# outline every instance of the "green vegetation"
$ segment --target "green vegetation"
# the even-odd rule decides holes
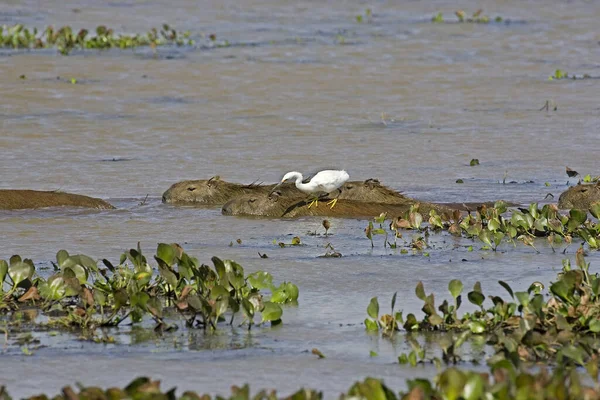
[[[393,244],[388,241],[388,232],[383,225],[388,215],[383,214],[375,219],[380,228],[374,229],[371,221],[365,232],[373,247],[373,235],[385,235],[384,246],[396,247],[396,238],[402,237],[401,232],[404,229],[422,231],[427,234],[430,230],[435,232],[446,231],[453,235],[477,239],[484,243],[484,249],[491,249],[495,251],[503,242],[515,244],[516,239],[537,250],[534,245],[534,239],[545,236],[553,249],[557,245],[565,244],[569,245],[574,237],[578,237],[584,240],[591,249],[598,249],[600,245],[600,224],[588,218],[587,212],[583,210],[572,209],[566,214],[561,214],[555,204],[547,204],[540,209],[537,203],[531,203],[528,209],[521,209],[511,210],[509,215],[506,204],[500,201],[492,207],[480,206],[475,213],[462,216],[460,212],[456,211],[451,215],[440,215],[434,210],[430,211],[428,222],[429,226],[423,226],[424,217],[418,212],[419,205],[415,204],[406,215],[392,220],[389,227],[395,239]],[[597,220],[600,216],[600,201],[591,204],[589,211]]]
[[[488,344],[493,345],[496,354],[487,361],[491,366],[504,361],[518,368],[522,367],[524,362],[555,362],[561,365],[585,366],[593,379],[597,380],[600,345],[600,276],[590,273],[581,247],[576,254],[576,268],[572,268],[569,260],[563,261],[563,268],[549,288],[548,300],[542,295],[543,285],[538,282],[532,283],[526,291],[516,292],[505,282],[499,281],[510,297],[488,296],[492,304],[485,306],[486,299],[479,282],[475,283],[473,289],[466,294],[468,301],[478,308],[475,312],[466,312],[459,316],[458,311],[462,303],[464,287],[460,280],[451,280],[448,285],[451,301],[444,300],[436,309],[434,293],[426,294],[423,282],[418,282],[415,291],[416,296],[425,303],[422,308],[424,315],[420,321],[412,312],[404,318],[402,312],[395,312],[396,294],[392,297],[391,312],[380,316],[377,296],[372,298],[367,308],[368,317],[364,320],[367,331],[380,331],[384,337],[392,337],[402,328],[408,332],[450,332],[460,335],[452,341],[439,341],[443,351],[443,361],[451,364],[458,360],[457,349],[471,336],[484,335]],[[425,359],[424,351],[415,339],[411,338],[413,349],[408,355],[400,355],[399,363],[409,362],[413,365]],[[436,363],[440,363],[440,359],[432,359]]]
[[[560,69],[556,69],[554,73],[554,75],[550,75],[548,79],[549,81],[556,80],[570,79],[574,80],[589,79],[593,79],[595,78],[588,74],[578,75],[572,74],[570,75],[566,72]]]
[[[145,34],[137,34],[129,35],[123,34],[115,35],[114,30],[101,25],[95,29],[95,36],[86,29],[82,29],[76,32],[69,26],[65,26],[55,29],[52,25],[39,32],[36,27],[31,29],[19,24],[11,26],[3,25],[0,30],[0,47],[18,49],[33,49],[52,48],[56,47],[61,54],[66,55],[76,49],[109,49],[114,48],[125,49],[146,46],[155,47],[164,45],[191,46],[195,45],[195,41],[191,37],[191,33],[187,31],[183,33],[178,32],[167,24],[163,24],[162,29],[153,28]],[[213,33],[209,38],[208,44],[215,47],[226,46],[227,42],[220,43],[216,41],[216,37]]]
[[[467,400],[486,399],[506,400],[511,399],[534,399],[538,400],[551,399],[571,400],[582,399],[597,399],[600,395],[600,390],[581,383],[582,378],[575,369],[556,369],[552,372],[542,369],[536,373],[520,372],[509,365],[499,363],[490,369],[490,373],[475,372],[451,367],[439,373],[433,380],[423,379],[407,380],[407,392],[396,393],[380,380],[371,377],[355,383],[346,391],[339,396],[339,400],[361,399],[370,400],[463,399]],[[175,388],[163,392],[160,388],[160,381],[153,381],[146,377],[138,377],[124,388],[111,388],[104,390],[98,387],[86,387],[78,384],[78,392],[69,386],[64,387],[61,394],[52,398],[56,400],[91,399],[104,400],[134,399],[139,400],[187,400],[191,399],[266,400],[286,399],[301,400],[319,400],[323,398],[323,393],[313,389],[301,389],[289,396],[279,396],[275,390],[263,390],[251,396],[248,384],[241,387],[233,386],[231,396],[219,396],[201,395],[195,392],[187,391],[178,396]],[[0,387],[0,399],[7,400],[11,399],[4,387]],[[39,395],[29,399],[44,400],[49,399],[48,395]]]
[[[365,22],[369,23],[372,22],[372,12],[370,8],[366,8],[365,11],[364,15],[360,14],[355,17],[356,21],[356,22],[360,23]]]
[[[503,18],[499,16],[492,19],[489,16],[483,15],[483,11],[484,10],[480,9],[475,12],[469,17],[464,11],[460,10],[456,11],[455,14],[458,20],[454,22],[463,23],[487,23],[494,22],[499,23],[503,22]],[[431,18],[431,21],[435,23],[441,23],[445,22],[442,12],[439,12]]]
[[[163,316],[164,307],[174,307],[185,319],[189,327],[197,326],[213,330],[228,316],[229,324],[233,324],[235,315],[241,310],[244,317],[242,324],[252,327],[256,313],[261,313],[260,323],[270,322],[276,324],[280,323],[283,312],[280,304],[297,301],[299,293],[297,286],[287,281],[276,287],[269,273],[261,271],[246,275],[242,267],[234,261],[212,257],[213,267],[203,264],[183,251],[179,245],[159,243],[154,258],[158,266],[153,268],[148,263],[139,246],[121,254],[119,266],[114,266],[106,259],[101,260],[106,268],[99,268],[96,261],[86,255],[71,255],[62,249],[56,254],[55,273],[46,279],[36,273],[34,263],[15,254],[8,262],[0,259],[0,313],[11,313],[24,308],[36,308],[49,316],[60,316],[55,324],[70,327],[75,327],[92,334],[96,328],[116,326],[126,319],[135,324],[148,317],[156,321],[156,329],[172,329]],[[271,293],[270,301],[263,299],[262,289],[268,289]]]

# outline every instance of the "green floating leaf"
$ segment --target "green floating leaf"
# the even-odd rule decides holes
[[[589,330],[594,333],[596,333],[600,332],[600,320],[595,318],[594,318],[590,320],[589,325]]]
[[[559,350],[560,354],[575,361],[580,365],[585,365],[584,360],[585,352],[582,348],[569,344],[567,344]]]
[[[482,398],[485,390],[486,383],[481,375],[477,373],[472,373],[469,377],[463,388],[462,397],[466,400],[477,400]]]
[[[372,319],[366,318],[364,321],[365,326],[367,331],[378,331],[379,327],[376,321]]]
[[[571,286],[567,284],[564,280],[559,280],[551,285],[550,289],[551,293],[558,297],[562,300],[568,303],[570,300],[572,290]]]
[[[511,298],[515,299],[514,298],[514,294],[512,289],[506,282],[502,281],[498,281],[499,284],[510,294]]]
[[[247,279],[251,286],[260,290],[267,288],[271,288],[273,285],[273,281],[272,283],[273,278],[271,274],[267,272],[262,271],[258,271],[248,275]]]
[[[10,257],[9,261],[9,265],[11,266],[18,263],[22,262],[22,260],[20,256],[18,255],[14,255]]]
[[[264,302],[264,307],[261,312],[262,318],[262,322],[270,321],[272,322],[280,320],[283,312],[282,308],[278,304],[268,301]]]
[[[0,294],[2,291],[2,284],[8,272],[8,263],[4,260],[0,260]]]
[[[34,268],[30,264],[20,261],[10,265],[8,269],[8,274],[13,282],[14,287],[21,282],[32,277],[34,272]]]
[[[290,282],[284,282],[285,288],[288,295],[288,300],[291,301],[297,301],[299,297],[299,290],[298,286]]]
[[[422,281],[419,281],[415,289],[415,293],[418,298],[424,301],[426,300],[426,295],[424,289],[424,287]]]
[[[587,218],[587,213],[585,210],[571,209],[569,212],[569,220],[567,224],[567,228],[571,231],[573,231],[585,222]]]
[[[521,306],[526,307],[528,306],[530,301],[529,292],[516,292],[515,295]]]
[[[66,250],[62,249],[57,252],[56,257],[57,262],[58,266],[62,268],[65,261],[69,258],[69,254]]]
[[[455,300],[462,292],[463,290],[463,285],[461,281],[456,279],[454,279],[449,282],[448,289]]]
[[[482,305],[485,299],[484,295],[480,292],[476,291],[470,291],[467,296],[470,302],[475,305],[480,306]]]
[[[67,289],[67,285],[62,275],[61,274],[57,274],[52,276],[45,282],[41,281],[38,285],[38,289],[39,293],[44,299],[57,301],[65,297]]]
[[[379,306],[377,297],[373,297],[370,301],[370,302],[367,308],[367,313],[372,319],[377,320],[378,318],[379,310]]]
[[[476,334],[480,334],[484,332],[485,332],[486,328],[485,322],[481,321],[471,321],[467,324],[471,332]]]
[[[600,219],[600,201],[596,201],[596,202],[591,203],[589,210],[590,212],[595,218]]]
[[[168,266],[172,266],[176,259],[177,255],[177,251],[172,245],[164,243],[159,243],[157,249],[157,257],[163,260]]]

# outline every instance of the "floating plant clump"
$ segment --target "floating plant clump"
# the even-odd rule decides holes
[[[452,304],[445,299],[436,310],[434,293],[427,295],[422,282],[417,284],[414,294],[425,303],[422,309],[424,316],[420,321],[412,312],[404,318],[402,312],[394,312],[396,304],[396,293],[391,300],[391,312],[380,316],[377,296],[372,298],[367,308],[366,329],[370,331],[381,331],[384,337],[392,337],[402,328],[408,332],[422,332],[439,331],[459,334],[454,340],[441,345],[445,362],[455,363],[458,359],[457,350],[471,335],[485,335],[487,343],[494,346],[495,354],[488,361],[490,365],[506,359],[517,368],[524,362],[555,362],[561,365],[575,365],[584,366],[593,371],[596,380],[600,348],[600,276],[590,273],[581,247],[576,254],[576,268],[572,268],[568,259],[563,261],[563,268],[549,288],[548,299],[541,293],[545,286],[539,282],[532,283],[526,291],[514,291],[506,282],[498,281],[511,297],[505,300],[499,296],[488,296],[492,304],[486,308],[484,295],[480,283],[476,282],[472,291],[467,292],[467,298],[478,310],[457,315],[462,302],[464,285],[459,279],[450,280],[448,290],[452,297]],[[413,350],[407,355],[400,355],[399,363],[409,362],[414,365],[425,358],[424,352],[416,340],[412,340]],[[441,360],[430,360],[437,363]]]
[[[181,33],[172,28],[165,23],[160,30],[153,28],[145,34],[136,34],[130,35],[122,34],[116,35],[113,30],[103,25],[97,26],[94,36],[86,29],[82,29],[76,32],[69,26],[64,26],[56,29],[51,25],[41,32],[36,28],[29,29],[20,23],[12,26],[2,25],[0,32],[0,47],[18,49],[39,49],[56,47],[61,54],[68,55],[73,49],[108,49],[115,48],[124,49],[148,46],[153,48],[164,45],[191,46],[195,45],[195,40],[192,39],[189,31]],[[228,43],[223,44],[217,43],[215,34],[211,34],[208,38],[211,46],[219,47]]]
[[[405,390],[397,393],[384,384],[382,380],[370,377],[354,383],[348,390],[337,397],[341,400],[359,399],[374,400],[396,400],[403,399],[412,400],[463,399],[467,400],[486,399],[494,400],[525,399],[544,400],[548,399],[577,400],[597,399],[600,395],[600,389],[583,384],[584,376],[574,368],[556,368],[550,372],[543,367],[534,373],[519,370],[505,363],[497,363],[490,368],[488,372],[472,371],[451,367],[440,372],[432,380],[420,378],[407,380]],[[138,377],[123,389],[115,387],[104,390],[98,387],[78,385],[76,390],[69,386],[64,387],[61,393],[51,398],[58,400],[90,399],[105,400],[127,399],[150,400],[202,399],[243,400],[273,400],[282,399],[305,400],[323,400],[323,392],[313,389],[303,388],[288,396],[279,396],[274,389],[260,391],[252,396],[248,384],[241,387],[232,386],[230,396],[214,396],[187,391],[177,395],[175,387],[163,392],[160,387],[160,381],[153,381],[146,377]],[[10,399],[9,395],[4,387],[0,386],[0,399]],[[28,399],[47,400],[50,396],[42,394]]]
[[[548,80],[552,81],[553,80],[560,80],[569,79],[573,80],[594,79],[599,79],[596,77],[592,76],[588,74],[579,75],[573,74],[569,74],[561,69],[557,69],[556,71],[555,69],[554,75],[550,75],[548,79]]]
[[[459,10],[454,13],[458,19],[457,21],[445,21],[442,11],[438,13],[431,18],[431,21],[435,23],[451,22],[466,23],[488,23],[493,22],[500,23],[505,20],[500,16],[492,18],[483,14],[483,10],[479,9],[469,17],[463,10]]]
[[[84,329],[93,332],[97,327],[117,326],[126,319],[131,323],[139,323],[146,317],[154,319],[157,329],[169,329],[173,327],[163,317],[163,308],[168,307],[176,309],[185,319],[189,327],[197,326],[213,330],[228,317],[228,323],[233,324],[235,315],[241,310],[245,319],[240,324],[247,324],[249,330],[254,323],[255,313],[261,313],[261,323],[280,324],[283,310],[279,304],[297,301],[299,293],[297,286],[287,281],[276,287],[269,272],[259,271],[245,276],[243,267],[234,261],[212,257],[213,267],[203,264],[183,251],[179,245],[160,243],[154,258],[157,264],[154,268],[149,265],[138,243],[138,248],[127,251],[121,256],[119,265],[115,266],[106,259],[101,260],[105,268],[100,268],[95,260],[85,255],[71,255],[62,249],[56,254],[55,273],[46,279],[37,274],[33,261],[14,255],[8,263],[0,259],[0,315],[26,308],[36,308],[49,315],[58,316],[62,325]],[[270,300],[263,299],[263,288],[271,292]]]
[[[511,210],[508,216],[506,202],[497,202],[493,207],[481,206],[474,212],[464,216],[457,210],[451,215],[444,213],[440,215],[434,209],[429,212],[428,226],[423,226],[424,216],[418,212],[419,205],[415,204],[405,215],[391,220],[389,227],[394,237],[394,244],[388,241],[388,232],[384,225],[387,215],[383,214],[374,221],[380,224],[378,228],[374,230],[372,221],[365,230],[366,235],[370,240],[373,247],[373,235],[384,235],[384,247],[388,245],[393,248],[397,246],[396,239],[402,237],[401,230],[412,230],[423,231],[427,234],[431,231],[446,231],[455,236],[463,236],[473,239],[477,239],[484,243],[484,249],[491,249],[495,251],[503,242],[515,244],[515,240],[519,240],[537,250],[534,245],[534,238],[546,237],[551,247],[565,243],[570,245],[574,237],[582,238],[591,249],[600,249],[600,224],[588,218],[587,210],[572,209],[566,214],[561,214],[555,204],[546,204],[540,209],[537,203],[531,203],[528,209],[521,209]],[[600,200],[590,204],[589,211],[597,220],[600,216]]]

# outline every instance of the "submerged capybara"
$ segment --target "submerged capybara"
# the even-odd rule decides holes
[[[173,184],[163,195],[162,199],[163,203],[218,205],[222,205],[233,198],[245,195],[253,194],[258,196],[267,195],[277,186],[275,184],[269,185],[261,185],[255,184],[245,185],[227,182],[216,178],[212,178],[208,180],[193,180],[183,181]],[[356,181],[346,182],[339,193],[337,191],[332,194],[341,199],[392,204],[405,202],[405,196],[383,185],[376,179],[368,179],[364,181]],[[281,184],[277,189],[283,197],[291,197],[300,199],[307,198],[306,194],[295,188],[294,184]]]
[[[188,180],[175,183],[168,190],[163,193],[162,199],[162,203],[187,204],[216,205],[223,205],[232,198],[248,194],[267,195],[275,188],[275,184],[270,185],[252,184],[245,185],[233,183],[221,180],[219,177],[214,177],[207,180]],[[283,184],[277,189],[286,195],[297,196],[303,196],[302,192],[295,188],[294,184]]]
[[[308,208],[310,200],[286,197],[276,191],[268,195],[259,195],[253,194],[241,196],[231,200],[222,207],[222,213],[225,215],[279,217],[291,218],[305,216],[321,216],[345,218],[377,217],[382,213],[387,213],[391,216],[397,216],[402,215],[409,210],[412,205],[420,202],[419,211],[424,214],[428,214],[430,210],[434,209],[439,213],[450,213],[454,210],[445,206],[419,201],[405,197],[403,202],[399,200],[395,203],[368,202],[344,199],[340,198],[334,207],[330,208],[326,203],[330,198],[322,198],[317,204]]]
[[[600,183],[596,183],[594,184],[579,184],[570,188],[562,193],[559,198],[558,205],[559,209],[575,209],[588,210],[591,204],[597,201],[600,201]]]
[[[71,207],[82,207],[100,209],[114,209],[115,207],[103,200],[96,198],[75,194],[50,191],[22,190],[0,189],[0,210],[32,209],[48,207],[70,206]]]

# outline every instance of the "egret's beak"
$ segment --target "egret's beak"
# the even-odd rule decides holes
[[[280,182],[274,187],[273,188],[269,194],[270,195],[278,189],[284,182],[285,181],[282,181]]]

